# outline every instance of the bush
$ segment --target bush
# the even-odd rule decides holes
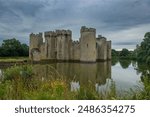
[[[14,66],[9,68],[4,71],[3,78],[5,80],[13,80],[17,78],[31,78],[31,77],[33,73],[32,68],[33,67],[29,65],[26,65],[22,66]]]

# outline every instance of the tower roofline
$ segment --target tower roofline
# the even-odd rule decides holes
[[[96,32],[96,29],[94,28],[87,28],[86,26],[82,26],[80,32]]]

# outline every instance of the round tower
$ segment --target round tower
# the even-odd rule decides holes
[[[80,42],[81,46],[80,44],[80,52],[81,50],[80,55],[80,61],[85,62],[96,62],[96,29],[92,28],[88,28],[84,26],[82,26],[80,32],[81,33]]]

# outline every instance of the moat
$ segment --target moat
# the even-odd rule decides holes
[[[142,86],[141,79],[141,73],[138,73],[137,69],[136,71],[136,64],[138,63],[131,61],[127,61],[119,62],[119,61],[113,65],[110,61],[108,62],[100,62],[88,64],[80,63],[59,63],[48,65],[50,64],[34,65],[35,71],[37,73],[37,77],[43,79],[52,77],[51,76],[51,69],[55,69],[57,70],[59,74],[63,74],[63,75],[69,82],[67,83],[70,83],[70,89],[71,91],[76,90],[78,90],[81,86],[86,88],[86,85],[90,83],[91,83],[95,86],[95,90],[100,91],[105,91],[109,90],[110,84],[111,86],[111,81],[114,81],[116,86],[117,91],[128,91],[128,90],[136,88],[138,86]]]
[[[53,79],[56,73],[57,75],[55,76],[61,75],[65,78],[70,86],[70,91],[76,91],[82,87],[86,88],[89,83],[92,84],[97,92],[105,92],[105,93],[110,90],[111,83],[113,82],[115,83],[116,91],[120,93],[120,92],[125,91],[133,90],[137,88],[143,87],[142,84],[141,80],[142,72],[137,69],[138,67],[137,62],[126,60],[119,61],[115,60],[117,61],[100,62],[94,63],[88,63],[90,64],[84,63],[65,63],[45,64],[37,64],[33,65],[34,71],[36,75],[36,78],[43,80],[48,79],[50,80],[52,77],[53,75]],[[1,71],[3,71],[2,68]]]

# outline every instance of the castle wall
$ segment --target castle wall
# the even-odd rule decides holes
[[[97,60],[103,61],[107,60],[107,42],[105,38],[97,38],[96,44],[97,52]]]
[[[90,28],[82,27],[80,33],[81,33],[80,44],[81,44],[80,49],[80,61],[87,62],[96,62],[96,30],[94,28]]]
[[[69,30],[56,30],[57,38],[57,59],[60,60],[69,60],[71,55],[70,56],[71,53],[71,49],[70,51],[71,47],[71,41],[70,43],[71,39],[72,32]]]
[[[40,52],[39,49],[36,48],[34,49],[31,50],[32,55],[31,53],[31,59],[34,61],[40,61],[41,60],[40,56]]]
[[[70,60],[74,60],[74,44],[71,40],[70,45],[71,45],[70,48]]]
[[[52,31],[48,31],[50,32],[45,32],[45,36],[46,44],[45,46],[47,47],[45,47],[47,51],[47,58],[50,59],[56,59],[56,49],[55,44],[57,41],[56,37],[56,33]]]
[[[69,40],[68,45],[69,43],[68,48],[69,48],[68,51],[69,56],[69,60],[72,60],[72,43],[71,34],[69,38],[68,36]]]
[[[43,59],[41,60],[46,59],[46,54],[45,47],[45,43],[43,43],[40,47],[40,59]]]
[[[40,46],[43,42],[42,33],[36,34],[32,34],[34,33],[30,34],[30,38],[29,45],[30,43],[29,50],[29,58],[32,59],[31,57],[33,56],[32,53],[32,49],[36,49],[34,48],[39,49],[40,47]]]
[[[72,32],[69,30],[66,31],[66,35],[65,48],[65,58],[66,60],[70,60],[70,55],[71,57],[70,53],[71,55],[71,49],[70,51],[71,47],[71,43],[70,43],[72,39]]]
[[[83,26],[80,31],[81,35],[79,41],[72,41],[72,32],[69,30],[63,30],[49,31],[44,33],[45,41],[46,42],[43,42],[42,33],[36,34],[31,34],[30,37],[29,57],[29,58],[36,61],[39,60],[45,59],[64,60],[66,61],[71,60],[76,60],[84,62],[95,62],[98,60],[110,60],[111,58],[111,41],[106,41],[106,38],[101,36],[100,35],[97,39],[96,36],[96,29],[92,28],[88,28],[84,26]]]
[[[60,30],[58,30],[56,31],[57,35],[57,59],[59,60],[63,60],[63,54],[62,54],[64,50],[63,51],[63,47],[64,49],[62,39],[62,35]]]
[[[48,45],[49,47],[48,42],[49,36],[45,33],[47,32],[44,33],[45,39],[45,55],[47,59],[48,57]]]
[[[62,40],[61,38],[62,46],[62,59],[64,60],[68,60],[69,59],[69,55],[68,51],[69,47],[68,49],[69,45],[69,39],[66,37],[68,36],[66,31],[64,30],[62,30]]]
[[[72,45],[72,49],[73,47],[72,51],[73,55],[72,56],[72,60],[79,61],[80,59],[80,43],[78,41],[74,41]]]
[[[107,59],[110,60],[111,60],[111,41],[107,41]]]

